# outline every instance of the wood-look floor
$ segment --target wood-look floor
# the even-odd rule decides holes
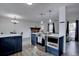
[[[20,52],[10,55],[13,56],[54,56],[52,54],[48,53],[46,53],[44,47],[45,49],[45,47],[38,45],[35,46],[31,45],[31,41],[28,39],[24,40],[23,39],[22,48],[22,52]]]
[[[62,55],[65,56],[79,56],[79,42],[73,41],[69,41],[71,42],[67,42],[66,47],[66,53]]]
[[[30,39],[25,39],[27,40],[23,40],[23,42],[22,46],[23,44],[22,48],[22,52],[20,52],[10,55],[13,56],[55,56],[53,54],[47,53],[45,52],[44,47],[40,46],[41,45],[37,45],[35,46],[31,45],[31,43]],[[79,56],[79,42],[71,41],[72,42],[67,42],[66,47],[66,53],[65,53],[61,56]]]

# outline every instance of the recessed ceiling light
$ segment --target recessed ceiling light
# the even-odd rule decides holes
[[[28,5],[32,5],[32,2],[30,1],[25,0],[25,3]]]
[[[27,3],[28,5],[32,5],[32,3],[30,2]]]

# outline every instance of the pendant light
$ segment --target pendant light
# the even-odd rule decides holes
[[[48,28],[48,32],[52,33],[53,31],[53,26],[52,21],[50,15],[51,17],[51,12],[53,11],[49,10],[49,19]]]
[[[41,21],[41,24],[43,24],[43,21]]]
[[[43,20],[41,20],[41,26],[43,24]],[[43,13],[39,14],[42,16],[40,17],[43,17]]]
[[[53,22],[52,21],[50,16],[52,11],[50,9],[49,12],[49,23]]]
[[[41,21],[41,29],[43,32],[44,28],[44,25],[43,18]],[[39,14],[41,15],[41,19],[43,16],[44,14],[43,13]]]

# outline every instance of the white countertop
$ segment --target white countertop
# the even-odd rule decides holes
[[[59,37],[59,34],[50,34],[47,36],[54,37]]]
[[[58,34],[53,34],[55,33],[51,34],[48,34],[49,37],[57,37],[55,38],[63,37]]]
[[[3,34],[1,35],[0,33],[0,38],[5,37],[17,36],[21,36],[21,34]]]
[[[49,37],[52,37],[57,38],[64,36],[64,35],[61,36],[61,35],[53,33],[51,34],[48,33],[46,34],[47,33],[43,34]],[[34,34],[38,35],[40,33],[31,33]]]
[[[34,34],[39,34],[37,33],[31,33]]]

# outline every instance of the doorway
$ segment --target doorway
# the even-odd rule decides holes
[[[76,22],[72,23],[69,22],[68,25],[68,29],[69,33],[68,37],[70,37],[66,39],[68,40],[66,43],[66,53],[63,55],[70,56],[79,56],[79,46],[78,48],[79,44],[75,39],[75,36],[76,32],[75,32],[77,28],[76,29],[77,25],[76,27]]]
[[[76,23],[69,23],[69,37],[70,41],[75,41],[75,35]]]

